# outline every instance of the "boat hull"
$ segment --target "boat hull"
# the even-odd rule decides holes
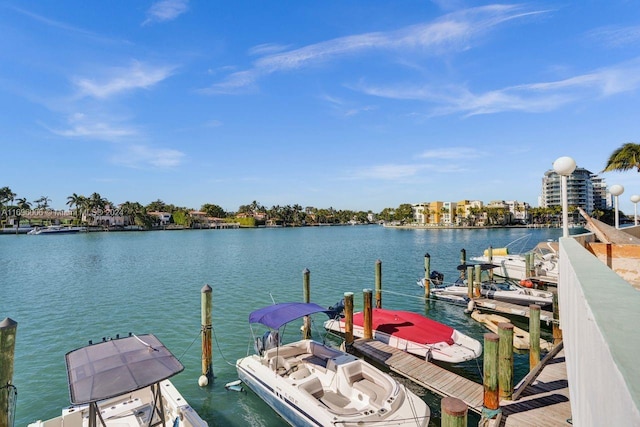
[[[526,306],[533,304],[539,305],[543,309],[551,306],[553,301],[551,293],[547,292],[527,289],[515,290],[499,290],[488,288],[488,289],[483,286],[481,290],[481,296],[485,298],[492,299],[509,303]],[[459,286],[454,285],[450,286],[431,289],[430,293],[434,298],[445,299],[448,297],[456,297],[464,299],[468,296],[468,290],[467,286]]]
[[[337,425],[351,427],[366,425],[407,426],[427,426],[430,418],[429,408],[424,401],[386,374],[356,357],[309,340],[302,341],[264,351],[262,355],[253,355],[237,360],[236,367],[240,380],[277,413],[290,425],[303,427]]]
[[[101,410],[101,415],[107,427],[138,426],[145,426],[149,424],[148,416],[150,408],[153,402],[150,397],[152,393],[147,389],[142,389],[130,393],[125,396],[121,396],[98,403]],[[174,425],[176,418],[180,420],[179,427],[204,427],[208,426],[182,396],[169,380],[164,380],[160,384],[165,412],[165,425]],[[28,427],[86,427],[88,422],[89,406],[84,405],[66,407],[62,411],[62,415],[53,419],[37,421],[28,425]]]
[[[434,360],[449,363],[460,363],[477,358],[482,354],[482,346],[480,342],[454,329],[416,313],[393,310],[373,309],[373,317],[377,326],[372,331],[374,339],[390,346],[410,353],[429,361]],[[325,322],[326,329],[343,334],[345,327],[344,319],[332,319]],[[357,313],[354,317],[353,335],[360,338],[365,336],[361,314]],[[430,329],[441,328],[442,332],[430,334]],[[382,315],[384,320],[377,318]],[[419,343],[414,339],[420,339]],[[390,333],[384,331],[395,331]],[[414,340],[407,338],[411,336]]]

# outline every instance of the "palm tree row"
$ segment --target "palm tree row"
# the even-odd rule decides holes
[[[313,207],[302,208],[299,204],[281,206],[277,205],[267,209],[255,200],[251,204],[240,206],[237,213],[255,215],[260,214],[264,217],[288,225],[300,225],[312,223],[328,223],[367,222],[372,212],[328,209],[320,209]],[[159,199],[145,206],[137,202],[125,202],[118,207],[120,213],[128,218],[130,223],[147,227],[155,221],[149,212],[158,211],[168,212],[189,226],[193,220],[189,214],[193,209],[166,204]],[[74,214],[76,222],[90,221],[113,210],[114,205],[95,191],[89,198],[75,193],[68,197],[66,204]],[[35,203],[35,209],[48,210],[52,200],[46,196],[42,196],[31,203],[25,198],[19,198],[8,186],[0,188],[0,220],[15,216],[19,224],[24,211],[29,210]],[[640,173],[640,144],[630,142],[624,144],[610,155],[602,172],[613,171],[625,171],[635,169]],[[490,224],[507,224],[510,220],[510,213],[501,208],[471,208],[469,217],[462,219],[469,225],[485,220]],[[376,215],[384,221],[412,221],[413,213],[410,204],[402,204],[395,208],[386,208]],[[547,223],[557,220],[559,206],[550,208],[532,208],[529,212],[532,224]],[[233,212],[225,212],[219,205],[206,203],[200,208],[210,216],[222,218],[235,216]],[[605,216],[607,212],[598,211],[594,213],[596,217]],[[427,215],[435,214],[427,211]]]

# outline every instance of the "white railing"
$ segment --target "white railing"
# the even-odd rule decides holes
[[[574,238],[561,238],[558,292],[560,319],[564,343],[572,412],[573,426],[640,426],[640,292],[600,261]]]

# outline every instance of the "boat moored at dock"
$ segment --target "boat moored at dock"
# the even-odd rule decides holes
[[[428,361],[435,360],[450,363],[460,363],[477,358],[482,354],[482,344],[478,341],[445,324],[438,322],[420,314],[407,311],[373,308],[372,313],[372,333],[374,339],[422,358]],[[353,314],[353,336],[358,337],[364,337],[364,316],[362,312]],[[324,323],[325,328],[334,332],[345,333],[345,319],[336,318],[328,320]]]
[[[28,232],[27,234],[31,235],[52,234],[63,234],[70,233],[87,232],[87,227],[71,226],[52,225],[45,227],[36,227]]]
[[[172,353],[152,334],[107,340],[97,344],[91,344],[66,354],[66,359],[71,406],[62,410],[62,416],[43,421],[38,420],[27,427],[85,427],[89,426],[122,427],[135,427],[165,425],[180,427],[204,427],[208,425],[190,406],[168,379],[182,371],[184,367]]]
[[[292,426],[349,426],[374,425],[397,426],[427,426],[430,418],[430,410],[426,403],[394,378],[361,359],[313,340],[305,339],[285,345],[280,344],[278,329],[286,324],[302,317],[327,311],[319,305],[310,303],[283,303],[269,306],[251,313],[249,318],[250,324],[259,323],[271,329],[263,337],[256,339],[256,354],[239,359],[236,364],[238,374],[241,380]]]

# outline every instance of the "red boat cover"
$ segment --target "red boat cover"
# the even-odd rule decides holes
[[[440,342],[445,342],[451,345],[454,343],[452,337],[454,329],[417,313],[395,310],[380,309],[374,308],[372,314],[372,329],[410,341],[422,344],[432,344]],[[364,316],[363,312],[359,312],[353,314],[353,324],[362,327],[364,322]]]

